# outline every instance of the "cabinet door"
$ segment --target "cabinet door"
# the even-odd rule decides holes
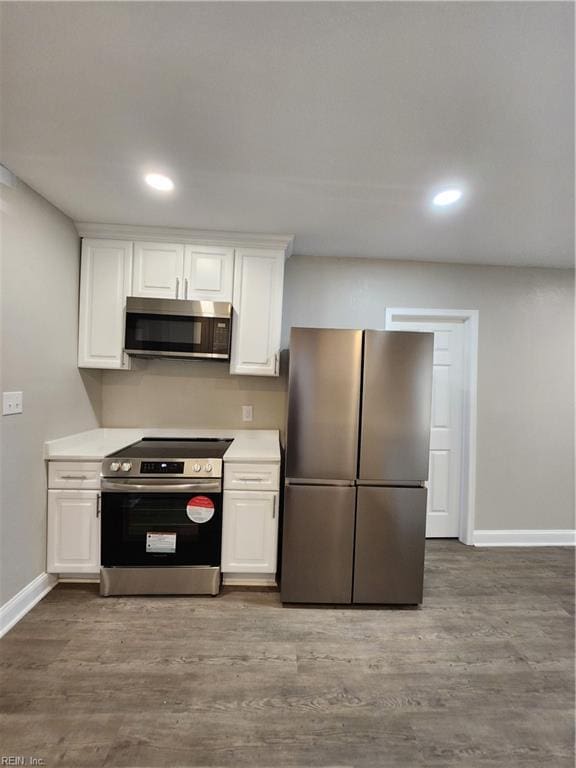
[[[184,246],[179,244],[142,242],[135,242],[134,247],[134,267],[132,296],[156,298],[184,298],[183,274],[184,254]]]
[[[234,248],[228,248],[204,246],[185,246],[184,273],[184,298],[195,300],[202,300],[232,302],[233,269],[234,265]]]
[[[356,488],[350,486],[288,485],[285,489],[283,527],[281,595],[282,602],[323,603],[345,604],[351,602],[353,575],[354,535]]]
[[[357,603],[406,604],[417,604],[422,603],[425,550],[426,488],[400,488],[364,486],[358,488],[356,523],[354,580],[353,601]]]
[[[276,573],[277,545],[278,519],[277,513],[278,493],[235,491],[225,491],[224,496],[222,546],[222,572]]]
[[[130,291],[132,267],[132,242],[122,241],[84,239],[82,245],[80,292],[78,365],[82,367],[118,369],[126,369],[130,367],[129,359],[123,351],[124,322],[126,298]]]
[[[51,573],[98,573],[100,566],[100,538],[99,495],[98,491],[49,490],[48,495],[47,570]]]
[[[233,302],[234,310],[232,331],[231,374],[277,376],[279,372],[279,362],[284,264],[284,252],[258,249],[237,249],[235,255]]]

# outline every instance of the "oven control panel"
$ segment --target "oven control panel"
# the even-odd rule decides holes
[[[160,459],[117,459],[111,458],[103,460],[102,469],[102,477],[109,477],[121,476],[128,477],[150,477],[159,476],[181,478],[222,478],[222,459],[218,458],[202,459],[168,460]]]
[[[178,461],[168,462],[160,461],[142,461],[140,464],[140,474],[184,474],[184,461]]]

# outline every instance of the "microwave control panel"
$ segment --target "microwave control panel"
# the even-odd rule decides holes
[[[225,319],[214,319],[213,324],[213,343],[212,352],[216,354],[227,354],[229,350],[230,334],[230,321]]]

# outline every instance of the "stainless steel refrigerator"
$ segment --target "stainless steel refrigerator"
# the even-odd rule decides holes
[[[281,584],[281,597],[284,602],[330,603],[415,604],[422,602],[426,508],[432,379],[433,337],[431,333],[292,328],[290,342],[290,362]]]

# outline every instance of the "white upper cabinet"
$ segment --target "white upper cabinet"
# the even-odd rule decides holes
[[[234,312],[232,330],[232,347],[230,373],[235,374],[269,376],[277,376],[279,372],[279,363],[284,267],[285,254],[283,250],[273,250],[240,248],[236,250],[235,259],[233,301]]]
[[[185,249],[184,266],[184,298],[195,300],[203,300],[227,302],[232,302],[232,296],[234,261],[234,248],[208,246],[186,245]]]
[[[123,351],[124,322],[126,297],[130,292],[132,269],[132,242],[117,240],[98,240],[84,239],[82,245],[80,297],[78,367],[125,369],[130,368],[129,359]]]
[[[233,306],[232,338],[230,373],[240,375],[278,376],[279,363],[284,267],[284,261],[291,251],[292,237],[279,235],[256,235],[90,223],[76,225],[83,239],[79,326],[79,367],[130,369],[130,358],[123,352],[126,296],[166,299],[180,299],[231,302]]]
[[[184,299],[183,273],[184,269],[184,246],[179,244],[148,242],[134,242],[134,269],[132,289],[131,295],[138,297]]]

